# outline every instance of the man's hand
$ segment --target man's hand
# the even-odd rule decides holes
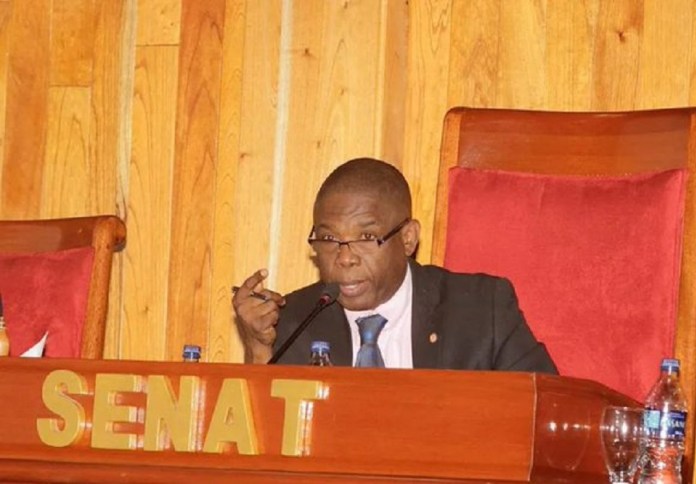
[[[275,326],[278,321],[280,308],[286,304],[285,299],[279,294],[264,288],[263,282],[267,277],[269,272],[265,269],[261,269],[245,280],[241,287],[235,293],[232,300],[239,332],[245,348],[245,363],[266,363],[272,355],[272,346],[276,338]]]

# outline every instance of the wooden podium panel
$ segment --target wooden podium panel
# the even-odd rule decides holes
[[[604,476],[598,430],[599,416],[605,404],[630,403],[629,399],[593,382],[521,373],[296,367],[282,366],[0,358],[0,480],[22,482],[167,482],[194,477],[202,482],[221,482],[235,478],[251,483],[282,482],[409,482],[540,482],[544,481],[583,482]]]

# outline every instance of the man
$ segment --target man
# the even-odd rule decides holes
[[[411,218],[411,196],[407,182],[396,168],[378,160],[362,158],[349,161],[333,171],[321,186],[314,204],[314,225],[310,238],[322,281],[296,291],[285,297],[264,287],[267,271],[262,269],[247,279],[234,296],[233,303],[247,362],[265,363],[316,305],[327,283],[339,284],[338,302],[325,308],[278,361],[287,364],[308,364],[310,343],[316,339],[331,343],[331,358],[334,365],[379,366],[398,368],[433,368],[557,372],[543,344],[536,341],[519,310],[513,288],[508,280],[481,274],[454,274],[436,266],[421,266],[411,258],[419,242],[420,222]]]

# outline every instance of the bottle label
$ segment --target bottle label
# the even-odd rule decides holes
[[[685,434],[685,426],[687,414],[683,411],[674,411],[664,412],[654,409],[646,409],[644,413],[644,426],[650,438],[656,438],[669,439],[683,442]]]

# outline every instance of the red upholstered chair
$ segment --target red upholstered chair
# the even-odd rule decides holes
[[[642,401],[658,374],[660,357],[675,355],[682,360],[682,374],[691,410],[696,402],[695,383],[696,309],[694,276],[696,269],[694,206],[696,154],[696,109],[680,109],[616,113],[572,113],[456,108],[447,113],[444,126],[432,261],[458,272],[483,272],[508,277],[514,284],[521,307],[534,334],[546,344],[562,375],[594,379]],[[694,418],[689,419],[687,457],[693,453]]]
[[[48,330],[48,336],[45,349],[45,356],[95,358],[102,358],[113,253],[125,247],[125,225],[117,216],[106,215],[88,217],[23,221],[0,221],[0,294],[3,298],[5,316],[11,344],[11,355],[17,355],[33,345]]]

